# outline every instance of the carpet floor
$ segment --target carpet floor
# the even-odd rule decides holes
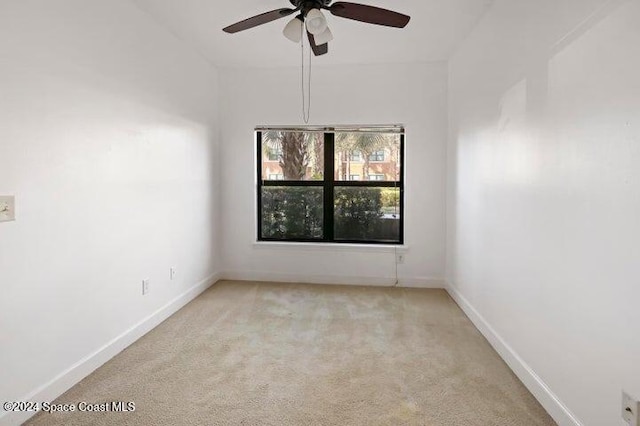
[[[130,401],[135,402],[135,412],[40,414],[28,421],[28,425],[373,425],[476,426],[490,425],[511,426],[556,425],[553,421],[502,360],[444,290],[438,290],[235,282],[220,282],[193,301],[60,397],[55,403]]]

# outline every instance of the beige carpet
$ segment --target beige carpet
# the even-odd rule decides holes
[[[487,343],[445,291],[412,289],[220,282],[62,396],[57,402],[77,403],[81,402],[134,401],[136,410],[132,413],[75,413],[63,415],[39,414],[28,425],[424,425],[432,426],[483,425],[555,425],[553,421]]]

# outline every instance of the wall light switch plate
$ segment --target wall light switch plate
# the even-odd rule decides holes
[[[0,222],[6,222],[15,220],[15,196],[0,196]]]
[[[640,402],[633,399],[630,395],[623,391],[622,402],[622,416],[627,423],[631,426],[640,426]]]

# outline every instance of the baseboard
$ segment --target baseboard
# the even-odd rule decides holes
[[[560,426],[583,426],[582,422],[572,413],[523,359],[507,343],[493,328],[485,319],[468,301],[460,292],[447,282],[446,289],[450,295],[506,363],[551,416]]]
[[[226,271],[222,273],[222,279],[240,281],[282,282],[289,283],[321,284],[336,285],[372,286],[389,287],[395,286],[409,288],[420,288],[445,289],[445,279],[419,277],[411,278],[399,278],[396,286],[396,277],[375,277],[353,276],[319,275],[281,273],[254,271]]]
[[[217,273],[206,278],[185,292],[175,298],[93,353],[87,356],[48,382],[22,398],[18,401],[44,402],[53,401],[80,381],[165,320],[214,284],[220,280],[221,274]],[[37,413],[9,413],[2,411],[0,418],[0,426],[8,426],[19,425]]]
[[[439,278],[432,278],[418,277],[416,278],[400,278],[398,286],[406,288],[414,288],[437,289],[445,289],[446,285],[446,280]]]

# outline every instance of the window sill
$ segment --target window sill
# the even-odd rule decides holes
[[[257,249],[267,249],[290,250],[301,251],[299,250],[312,251],[349,252],[363,252],[386,253],[405,253],[409,250],[409,246],[405,245],[381,244],[376,245],[372,244],[351,244],[329,243],[312,243],[290,242],[254,242],[253,247]]]

